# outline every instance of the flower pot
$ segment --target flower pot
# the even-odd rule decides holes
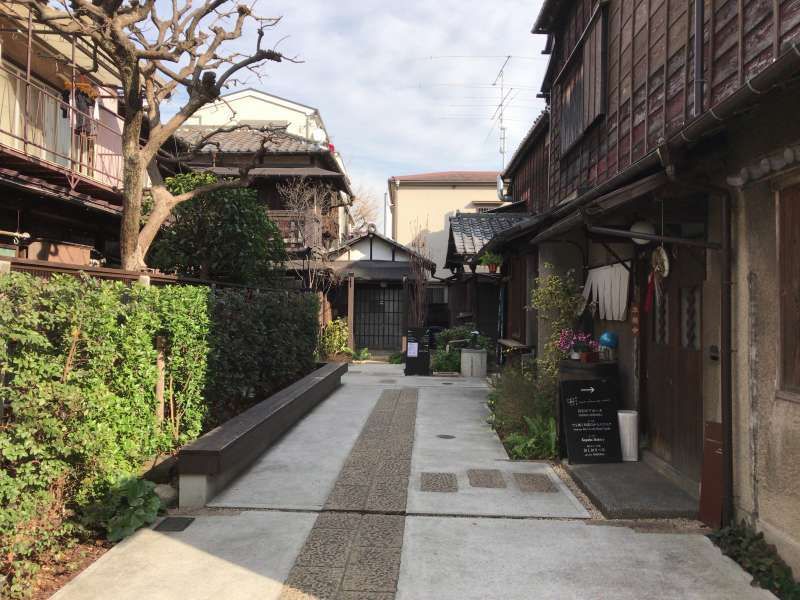
[[[592,359],[592,353],[590,352],[580,352],[580,362],[583,363],[589,363],[594,362]]]
[[[488,266],[490,274],[495,274],[497,271],[498,265],[496,264],[489,264]]]
[[[581,357],[579,352],[573,351],[569,354],[570,359],[575,360],[580,360]]]

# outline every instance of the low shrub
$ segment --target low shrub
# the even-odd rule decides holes
[[[522,432],[516,431],[511,433],[505,438],[504,442],[512,459],[530,460],[535,459],[548,459],[555,458],[557,454],[557,436],[555,419],[551,417],[536,417],[532,418],[525,416],[526,431]]]
[[[512,458],[519,459],[550,459],[557,455],[555,408],[555,400],[549,379],[537,378],[532,371],[523,371],[520,367],[507,366],[503,371],[493,377],[488,403],[491,414],[488,420],[498,433]]]
[[[8,595],[23,598],[39,565],[54,551],[94,529],[113,529],[115,536],[150,518],[153,500],[146,490],[129,488],[121,495],[109,494],[120,481],[137,474],[141,466],[155,455],[170,452],[200,435],[203,431],[312,370],[317,339],[317,301],[313,295],[226,290],[184,286],[146,287],[57,275],[48,280],[14,272],[0,278],[0,548],[0,572],[8,577]],[[158,337],[164,341],[164,404],[156,399]],[[108,502],[128,503],[136,516],[112,516],[97,509]]]
[[[365,361],[371,359],[371,354],[368,348],[363,348],[354,350],[347,348],[347,351],[353,360],[358,361]]]
[[[460,350],[456,349],[452,349],[448,352],[442,347],[435,351],[431,359],[431,367],[434,372],[460,372],[461,364]]]
[[[443,330],[436,335],[436,342],[437,348],[445,348],[449,342],[459,340],[471,340],[473,331],[476,331],[476,326],[473,324],[465,324]],[[483,335],[477,336],[477,348],[491,350],[491,339]],[[464,344],[459,347],[468,346]]]
[[[743,521],[738,525],[732,525],[712,533],[708,537],[717,544],[723,553],[738,563],[749,573],[753,576],[753,583],[772,592],[782,600],[800,600],[800,584],[795,580],[791,569],[778,555],[774,546],[767,543],[762,533],[757,532]]]
[[[324,359],[330,358],[340,354],[346,353],[348,346],[348,342],[349,332],[347,320],[342,318],[330,322],[323,328],[320,336],[318,352],[319,356]]]
[[[142,526],[151,524],[155,521],[162,506],[162,502],[155,492],[155,484],[149,481],[130,476],[122,479],[109,490],[97,505],[88,509],[86,514],[90,517],[90,522],[99,524],[105,529],[108,540],[115,542],[131,535]]]
[[[399,353],[393,353],[389,358],[389,363],[392,364],[404,364],[404,356],[402,352],[397,352]]]

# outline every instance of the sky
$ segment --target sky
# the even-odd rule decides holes
[[[368,189],[382,207],[388,177],[427,171],[501,169],[499,125],[493,118],[500,98],[500,87],[493,85],[507,54],[514,57],[506,67],[504,79],[509,102],[506,114],[508,160],[543,107],[545,102],[536,98],[547,64],[547,56],[541,54],[546,38],[529,33],[541,6],[541,0],[338,0],[261,0],[256,9],[262,16],[282,16],[281,23],[267,34],[281,52],[304,62],[267,65],[265,78],[248,82],[250,86],[318,108],[334,144],[343,157],[354,187]],[[239,40],[246,48],[251,39]]]

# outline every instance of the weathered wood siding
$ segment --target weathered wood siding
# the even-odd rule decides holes
[[[575,0],[568,9],[555,36],[551,70],[555,77],[551,90],[550,165],[549,206],[553,205],[575,193],[581,193],[619,173],[651,151],[662,141],[678,131],[694,117],[694,0],[611,0],[595,18],[606,19],[604,102],[603,115],[565,150],[560,138],[569,75],[573,68],[564,69],[570,56],[586,57],[576,46],[595,40],[592,16],[598,8],[597,0]],[[704,43],[704,111],[727,97],[768,66],[783,52],[790,51],[789,42],[800,39],[800,0],[705,0]],[[602,58],[588,52],[595,67]]]
[[[528,213],[536,214],[546,210],[549,205],[549,183],[548,179],[549,157],[549,134],[545,131],[534,141],[532,146],[528,148],[519,165],[514,172],[512,183],[513,202],[525,201]]]

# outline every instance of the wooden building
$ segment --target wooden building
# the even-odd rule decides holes
[[[121,152],[122,108],[117,95],[118,83],[111,60],[81,36],[64,37],[33,20],[25,8],[4,3],[0,8],[0,255],[46,261],[86,265],[93,261],[119,261],[119,225],[121,213],[122,159]]]
[[[435,262],[415,254],[413,250],[378,233],[373,225],[366,232],[349,240],[330,252],[328,265],[337,284],[333,286],[327,298],[332,318],[344,317],[348,319],[351,349],[367,348],[372,351],[398,352],[403,350],[409,315],[407,282],[413,275],[410,262],[414,256],[425,262],[429,272],[436,270]]]
[[[710,523],[745,517],[765,533],[794,567],[800,567],[800,520],[800,474],[793,465],[800,464],[800,315],[797,268],[800,263],[800,120],[795,117],[800,95],[800,4],[791,0],[724,1],[660,0],[546,0],[532,32],[548,36],[550,63],[542,85],[549,112],[536,123],[503,175],[512,197],[529,205],[530,218],[496,237],[482,251],[503,251],[510,278],[529,293],[533,270],[540,274],[547,263],[560,273],[572,270],[589,288],[613,274],[625,302],[624,311],[595,305],[594,334],[612,330],[620,336],[619,362],[624,406],[639,410],[645,458],[671,474],[698,502]],[[530,312],[528,326],[540,348],[549,335],[546,323]],[[716,444],[722,449],[719,465],[704,461],[704,452]]]

